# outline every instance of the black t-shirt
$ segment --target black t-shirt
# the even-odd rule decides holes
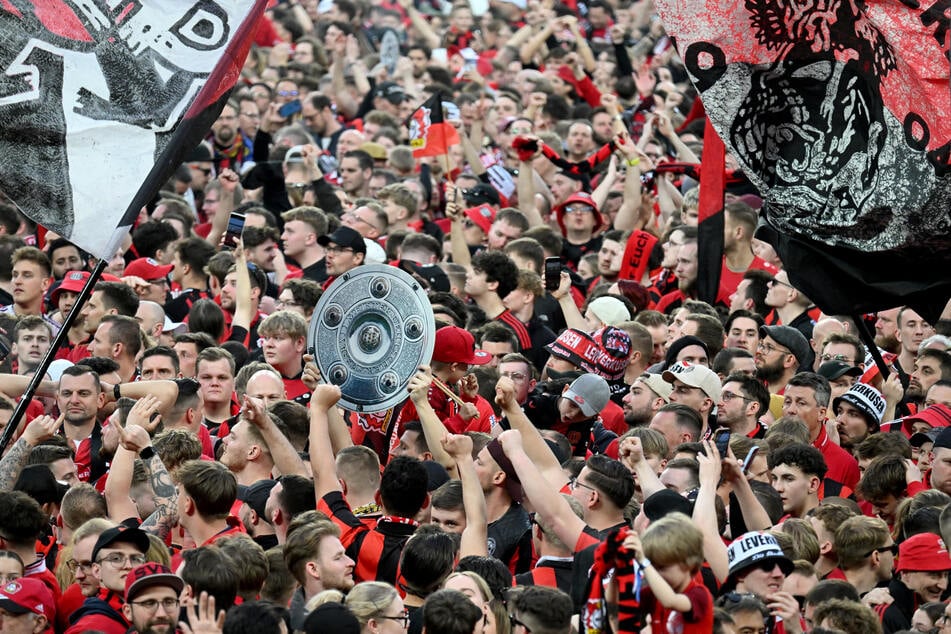
[[[532,561],[532,550],[531,523],[527,512],[518,504],[513,503],[508,510],[502,517],[488,525],[488,554],[505,563],[514,574],[525,572],[531,569]]]
[[[571,244],[566,238],[563,243],[562,258],[565,263],[573,270],[577,270],[578,264],[581,258],[588,253],[596,253],[600,250],[602,243],[602,236],[598,235],[593,237],[587,242],[581,245]]]

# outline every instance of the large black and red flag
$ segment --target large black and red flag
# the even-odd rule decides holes
[[[29,0],[1,0],[0,5],[0,175],[0,190],[30,218],[97,256],[108,259],[138,213],[215,121],[239,75],[267,0]]]
[[[764,197],[765,232],[786,265],[792,282],[829,314],[866,312],[903,304],[915,306],[926,318],[935,319],[951,294],[951,169],[951,83],[949,79],[949,1],[832,0],[656,0],[657,7],[722,141]]]
[[[461,142],[458,133],[454,127],[445,121],[441,96],[437,92],[415,110],[408,120],[409,134],[409,143],[415,158],[444,155],[448,153],[448,148]]]

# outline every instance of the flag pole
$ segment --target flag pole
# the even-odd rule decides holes
[[[69,330],[89,297],[95,284],[100,278],[106,267],[107,263],[105,259],[101,258],[87,279],[71,308],[61,328],[52,341],[49,349],[34,373],[29,385],[17,404],[9,421],[0,437],[0,456],[4,452],[18,426],[21,419],[44,377],[58,350],[62,346],[68,335]]]
[[[880,372],[883,382],[889,377],[890,372],[861,314],[855,313],[850,316],[856,325],[859,336],[867,348]]]

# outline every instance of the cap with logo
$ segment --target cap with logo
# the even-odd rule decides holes
[[[471,221],[486,233],[488,233],[495,219],[496,212],[492,207],[487,204],[482,204],[465,209],[463,214]]]
[[[598,359],[601,351],[600,347],[590,334],[578,329],[567,328],[552,343],[545,346],[546,351],[556,358],[568,361],[586,372],[596,372]]]
[[[68,271],[60,283],[51,293],[51,301],[54,306],[58,304],[59,295],[63,292],[72,292],[77,294],[81,291],[89,277],[91,273],[84,271]]]
[[[174,264],[163,265],[152,258],[137,258],[127,265],[124,271],[124,276],[136,276],[148,281],[165,278],[174,267]]]
[[[722,387],[720,380],[716,373],[705,366],[682,362],[678,362],[662,373],[663,379],[672,385],[675,379],[691,387],[699,388],[715,403],[719,401]]]
[[[42,581],[29,577],[22,577],[8,582],[0,586],[0,607],[14,615],[20,615],[30,613],[45,616],[51,625],[55,622],[56,609],[52,592]]]
[[[877,429],[885,412],[886,405],[884,397],[876,388],[864,383],[855,383],[847,392],[833,400],[833,411],[837,413],[841,403],[845,402],[853,406],[863,414],[869,426]]]
[[[785,555],[774,536],[766,532],[760,531],[751,531],[742,535],[730,544],[727,551],[728,557],[728,576],[725,584],[735,585],[738,575],[749,569],[762,564],[771,562],[779,565],[786,576],[791,572],[794,566],[792,561]]]
[[[174,573],[165,565],[153,562],[149,562],[132,569],[125,578],[125,599],[127,603],[141,592],[151,587],[162,586],[172,588],[177,595],[181,593],[185,585],[183,579]]]
[[[898,557],[895,567],[895,572],[916,571],[936,572],[943,571],[951,571],[951,557],[946,546],[939,535],[932,533],[920,533],[905,540],[900,544]]]
[[[572,401],[579,407],[585,416],[594,417],[602,411],[610,399],[610,387],[602,377],[588,373],[581,376],[574,380],[562,394],[562,397]]]

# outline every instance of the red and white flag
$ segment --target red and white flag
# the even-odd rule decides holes
[[[74,2],[67,0],[38,0],[31,2],[3,1],[0,9],[0,189],[26,216],[100,258],[109,259],[141,210],[215,121],[240,73],[266,0],[139,0]]]
[[[441,98],[438,92],[425,101],[409,118],[409,143],[415,158],[447,154],[449,147],[460,143],[460,139],[457,131],[453,126],[445,122]]]

